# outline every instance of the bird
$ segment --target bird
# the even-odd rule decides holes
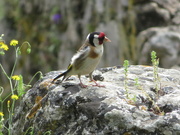
[[[105,87],[99,84],[93,79],[92,74],[95,69],[100,61],[101,57],[102,57],[104,48],[103,45],[104,42],[110,42],[112,41],[108,38],[106,36],[104,32],[93,32],[88,34],[84,43],[79,49],[73,56],[67,69],[67,70],[55,77],[52,81],[53,84],[58,78],[63,77],[60,83],[64,81],[64,80],[68,78],[72,75],[78,75],[79,81],[80,81],[79,85],[83,88],[87,87],[87,85],[83,84],[81,80],[81,75],[85,75],[89,74],[90,81],[94,82],[96,84],[93,86],[103,87]]]

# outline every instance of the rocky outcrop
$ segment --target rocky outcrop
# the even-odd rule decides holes
[[[156,51],[158,56],[160,59],[160,66],[166,68],[171,68],[176,65],[176,66],[180,66],[180,13],[180,4],[179,0],[166,0],[168,1],[160,0],[153,0],[152,2],[143,4],[141,5],[137,5],[135,8],[137,15],[137,25],[138,29],[140,32],[137,37],[137,42],[138,54],[139,54],[137,58],[138,64],[145,64],[149,65],[151,63],[150,60],[150,54],[152,50]]]
[[[139,47],[139,52],[140,52],[138,57],[139,59],[139,64],[144,64],[149,65],[151,62],[150,57],[151,51],[156,51],[158,57],[160,61],[160,66],[166,68],[170,68],[176,65],[180,65],[180,31],[175,31],[176,27],[172,27],[168,28],[169,27],[166,27],[162,28],[150,28],[140,33],[138,39],[138,45],[142,45],[140,46]]]
[[[43,79],[37,82],[24,96],[17,108],[13,117],[13,134],[23,134],[24,132],[28,133],[33,130],[33,134],[42,134],[49,131],[54,135],[67,135],[71,134],[78,135],[82,134],[86,135],[93,134],[102,135],[111,134],[115,135],[124,134],[133,135],[137,134],[150,135],[180,135],[180,129],[180,71],[173,69],[168,69],[158,68],[158,82],[154,82],[153,77],[153,67],[137,66],[130,66],[128,69],[128,75],[124,77],[124,69],[119,66],[96,70],[94,73],[94,78],[99,83],[106,86],[104,87],[98,87],[92,86],[92,84],[87,77],[83,76],[82,79],[83,83],[90,85],[86,88],[82,88],[78,85],[79,81],[77,77],[73,76],[61,84],[57,81],[54,85],[49,83],[56,75],[60,73],[59,71],[54,71],[46,74]],[[158,84],[158,91],[155,90]]]

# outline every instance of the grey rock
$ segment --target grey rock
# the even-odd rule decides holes
[[[137,26],[138,32],[146,29],[152,27],[164,26],[168,25],[168,24],[170,20],[170,13],[167,9],[163,8],[159,5],[157,4],[159,3],[152,2],[148,2],[150,3],[146,3],[142,5],[140,4],[136,6],[135,5],[135,10],[137,18]]]
[[[150,63],[150,54],[152,50],[156,51],[158,56],[160,59],[160,67],[167,68],[172,68],[180,66],[180,29],[179,25],[180,15],[179,8],[180,10],[180,4],[179,0],[152,0],[154,1],[144,3],[142,4],[138,4],[135,8],[137,23],[137,31],[139,32],[137,38],[137,49],[138,47],[137,55],[138,53],[137,60],[138,64],[142,64],[149,65]]]
[[[167,9],[170,13],[171,14],[173,15],[177,13],[176,12],[180,9],[180,5],[179,0],[169,0],[171,1],[167,0],[152,0],[155,2],[160,6],[165,9]]]
[[[139,64],[144,64],[149,65],[151,62],[151,58],[150,54],[153,49],[157,54],[158,59],[159,57],[160,62],[160,66],[166,68],[170,68],[174,66],[175,65],[180,65],[180,32],[178,32],[174,31],[169,28],[165,27],[166,28],[150,28],[140,33],[137,39],[137,43],[139,47],[138,46],[140,52],[138,57],[139,59]]]
[[[40,135],[50,130],[52,135],[67,135],[71,134],[78,135],[82,134],[83,135],[94,134],[98,135],[115,134],[113,135],[125,134],[138,135],[136,134],[151,135],[179,135],[180,133],[180,71],[173,69],[167,69],[159,68],[158,72],[160,75],[160,91],[164,94],[160,95],[154,91],[155,84],[153,80],[153,67],[137,66],[130,66],[128,72],[128,82],[127,87],[129,95],[129,98],[127,98],[126,90],[124,84],[125,77],[124,76],[124,68],[118,66],[116,67],[103,68],[95,71],[93,75],[103,77],[103,80],[97,78],[98,82],[106,87],[98,87],[92,86],[92,84],[87,77],[82,76],[82,80],[84,83],[90,85],[86,88],[82,88],[78,85],[79,81],[77,77],[73,76],[61,84],[58,81],[54,84],[50,84],[50,80],[60,73],[60,71],[54,71],[49,73],[41,80],[36,83],[24,96],[17,107],[13,119],[13,134],[22,134],[25,132],[29,133],[28,129],[33,126],[33,132]],[[34,116],[30,117],[26,117],[35,104],[35,101],[38,96],[43,97],[40,108],[35,111]],[[155,110],[147,95],[149,95],[154,102],[160,109],[162,113],[155,111]],[[134,79],[138,78],[139,85],[137,85]]]

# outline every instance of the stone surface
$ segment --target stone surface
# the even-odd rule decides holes
[[[82,80],[84,83],[90,85],[86,88],[82,88],[78,85],[79,81],[77,77],[73,76],[61,84],[57,80],[56,84],[50,84],[51,79],[61,72],[55,71],[49,73],[41,80],[36,83],[24,96],[20,103],[17,107],[13,119],[13,134],[22,134],[25,132],[30,133],[30,127],[32,127],[34,134],[42,134],[50,130],[53,135],[81,135],[79,134],[88,135],[90,134],[103,135],[111,134],[116,135],[122,134],[135,135],[139,134],[148,135],[180,135],[180,70],[158,68],[159,80],[157,84],[160,89],[157,94],[154,88],[156,83],[153,80],[153,67],[137,66],[130,66],[128,69],[127,81],[124,75],[124,69],[119,66],[114,67],[104,68],[94,71],[94,77],[98,82],[106,87],[98,87],[92,86],[93,82],[89,82],[89,77],[82,76]],[[125,81],[126,80],[128,93],[129,97],[127,97],[127,92],[124,85]],[[35,107],[35,101],[40,105]],[[160,110],[158,112],[157,106]]]
[[[138,57],[139,59],[139,64],[144,64],[149,65],[151,62],[151,56],[150,54],[152,50],[156,51],[158,57],[160,61],[160,66],[166,68],[170,68],[174,66],[175,65],[180,65],[180,31],[177,31],[178,29],[171,27],[173,28],[171,28],[166,27],[162,28],[150,28],[140,33],[137,39],[137,43],[139,46],[139,52],[141,52]],[[177,30],[175,31],[174,29],[175,29]]]
[[[179,0],[153,0],[153,1],[141,4],[139,4],[135,7],[136,17],[137,31],[139,31],[137,38],[137,45],[138,51],[137,51],[139,55],[137,57],[138,64],[145,64],[149,65],[151,63],[150,60],[150,54],[152,50],[156,51],[158,56],[159,56],[160,62],[160,66],[164,68],[171,68],[175,66],[180,66],[180,9],[180,4]]]

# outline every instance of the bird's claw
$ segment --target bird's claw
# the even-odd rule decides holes
[[[95,80],[90,80],[96,84],[91,86],[95,86],[100,87],[106,87],[103,85],[98,84]]]
[[[78,84],[83,88],[87,88],[85,87],[89,86],[82,83]]]

